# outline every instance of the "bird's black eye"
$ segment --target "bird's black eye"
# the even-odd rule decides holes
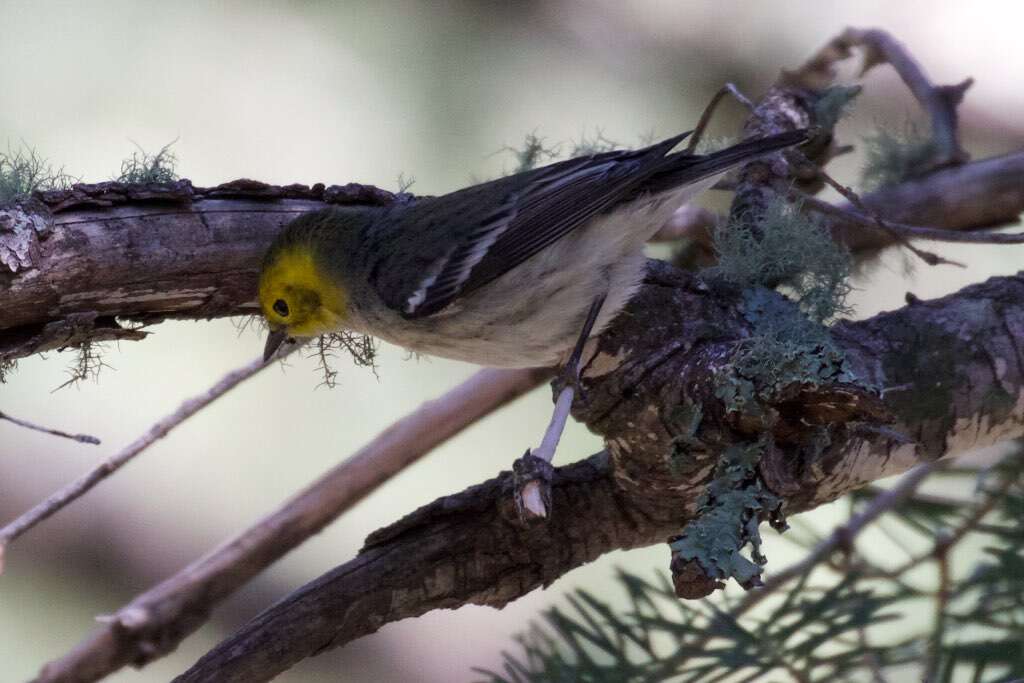
[[[273,304],[273,310],[282,317],[287,317],[289,314],[289,308],[287,302],[282,299],[277,299]]]

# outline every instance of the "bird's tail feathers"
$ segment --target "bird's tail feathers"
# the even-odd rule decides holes
[[[705,155],[698,156],[683,152],[666,155],[663,168],[652,175],[644,185],[643,190],[655,194],[721,174],[744,162],[803,143],[808,139],[808,129],[800,129],[757,139],[746,140],[728,148]]]

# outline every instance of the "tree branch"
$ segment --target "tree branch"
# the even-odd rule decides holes
[[[33,200],[0,208],[0,282],[6,303],[0,313],[0,362],[86,342],[145,338],[146,331],[120,323],[152,324],[168,318],[202,319],[258,313],[255,294],[261,256],[283,226],[302,213],[332,205],[382,205],[394,200],[390,193],[368,186],[272,186],[245,179],[210,188],[194,188],[187,179],[172,183],[75,185],[71,190],[38,193]]]
[[[702,445],[686,449],[673,461],[665,455],[679,451],[683,427],[678,406],[701,395],[706,418],[714,421],[716,399],[708,396],[705,377],[729,357],[721,352],[744,324],[729,312],[730,303],[686,275],[653,262],[646,284],[623,317],[591,348],[585,381],[586,404],[575,415],[607,436],[608,453],[558,470],[553,489],[553,516],[543,527],[522,527],[516,520],[509,474],[430,504],[392,526],[371,534],[359,556],[291,594],[206,655],[177,681],[267,681],[298,660],[366,634],[392,621],[470,603],[499,607],[606,552],[658,543],[679,529],[690,515],[716,461],[714,427],[703,428]],[[812,460],[795,444],[765,458],[760,468],[767,483],[786,500],[787,513],[810,509],[871,481],[925,462],[1024,435],[1024,277],[1024,273],[971,286],[954,295],[840,326],[835,332],[852,362],[880,386],[906,387],[886,394],[885,407],[897,417],[896,431],[911,435],[913,442],[859,429],[840,419],[830,445]],[[863,408],[838,405],[839,394],[800,397],[798,408],[781,400],[776,407],[810,421]],[[656,329],[636,321],[659,320]],[[970,330],[958,321],[971,319]]]
[[[258,313],[253,296],[263,252],[285,223],[302,213],[324,207],[327,199],[337,204],[386,203],[391,195],[375,188],[349,185],[350,193],[319,191],[301,186],[278,187],[252,183],[256,188],[246,195],[235,182],[215,188],[184,189],[158,201],[156,192],[143,193],[144,186],[103,184],[118,200],[103,199],[109,206],[73,202],[63,193],[42,195],[58,213],[52,215],[36,204],[37,214],[20,207],[0,209],[0,253],[5,242],[26,241],[25,258],[14,272],[0,272],[6,305],[0,310],[0,362],[89,341],[145,338],[145,330],[121,326],[119,319],[151,324],[167,318],[201,319]],[[1020,152],[941,170],[926,177],[863,196],[864,203],[884,219],[900,224],[966,231],[1014,222],[1024,210],[1024,152]],[[893,236],[854,219],[831,216],[825,221],[836,237],[856,251],[876,250],[894,243]]]
[[[101,443],[100,439],[91,435],[80,433],[71,433],[56,429],[36,424],[10,415],[0,411],[0,420],[5,420],[24,428],[72,440],[81,443],[96,445]],[[0,561],[0,571],[2,571],[2,561]],[[0,553],[0,560],[2,560],[2,553]]]
[[[769,434],[773,447],[761,457],[758,475],[790,512],[808,509],[875,479],[963,450],[1019,435],[1024,429],[1024,303],[1024,275],[995,279],[949,297],[832,330],[855,381],[789,382],[753,399],[755,412],[736,411],[717,392],[738,347],[756,333],[736,293],[709,290],[699,279],[654,263],[644,287],[612,328],[588,346],[583,402],[575,407],[575,417],[606,437],[607,454],[564,469],[554,479],[554,520],[528,530],[516,522],[508,475],[438,501],[372,536],[360,556],[290,596],[205,657],[182,680],[264,680],[307,655],[375,630],[389,621],[469,602],[499,606],[610,550],[648,545],[677,532],[691,516],[725,446]],[[36,197],[48,208],[21,204],[0,214],[0,262],[6,266],[12,305],[0,312],[0,360],[92,340],[143,337],[144,330],[120,327],[119,319],[151,323],[167,317],[206,317],[254,312],[252,299],[262,251],[287,220],[328,203],[385,204],[394,198],[374,188],[272,187],[245,180],[206,190],[181,182],[158,186],[96,185]],[[43,671],[41,680],[92,680],[129,662],[142,663],[164,652],[205,619],[210,606],[305,537],[280,520],[316,519],[315,529],[337,514],[315,485],[292,504],[165,584],[128,605],[97,635]],[[955,167],[863,198],[872,212],[902,224],[971,229],[1008,221],[1024,208],[1023,172],[1008,155],[999,165],[983,162]],[[787,190],[791,174],[806,185],[816,179],[777,155],[741,170],[732,212],[754,215]],[[782,81],[755,108],[745,132],[759,135],[813,124],[813,86]],[[911,185],[915,194],[950,192],[963,225],[948,225],[949,215],[923,220],[936,204],[915,205],[920,215],[902,215],[909,203],[898,193]],[[832,232],[857,249],[871,233],[856,221]],[[835,153],[829,130],[822,147],[809,155],[817,161]],[[891,243],[895,236],[885,231],[866,240],[866,249]],[[958,161],[954,109],[951,153],[945,161]],[[850,34],[843,40],[868,42],[871,36]],[[252,556],[232,549],[254,542]],[[989,173],[986,183],[967,182]]]
[[[185,401],[171,414],[152,425],[146,433],[87,473],[56,492],[19,517],[0,529],[0,574],[3,570],[4,557],[8,545],[29,530],[86,493],[165,436],[175,428],[226,393],[267,366],[261,359],[257,359],[227,374],[209,389],[201,394]]]
[[[830,41],[797,70],[783,73],[783,83],[820,91],[832,84],[836,76],[835,64],[852,56],[852,47],[861,47],[864,51],[864,59],[861,69],[862,75],[878,64],[889,63],[931,119],[931,131],[939,153],[934,160],[934,167],[962,163],[969,157],[959,144],[957,106],[974,80],[968,79],[954,86],[935,86],[928,79],[923,69],[903,45],[885,30],[848,28]]]
[[[540,384],[551,372],[547,370],[482,370],[458,387],[403,418],[275,511],[221,546],[143,594],[106,619],[103,627],[80,643],[70,654],[45,666],[36,681],[89,681],[98,679],[128,664],[142,665],[173,650],[179,642],[206,621],[213,608],[274,561],[317,532],[388,479],[471,424]]]

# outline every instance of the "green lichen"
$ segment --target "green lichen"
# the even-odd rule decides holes
[[[549,145],[546,138],[539,135],[535,131],[526,135],[520,146],[506,146],[499,151],[512,154],[515,164],[511,172],[513,174],[532,170],[550,162],[563,158],[573,158],[597,154],[622,148],[617,142],[606,137],[601,129],[596,129],[593,135],[581,134],[580,138],[567,144],[558,143]],[[567,155],[562,151],[568,149]]]
[[[671,550],[682,559],[697,562],[710,578],[722,580],[732,577],[744,586],[756,585],[760,580],[761,568],[767,560],[761,551],[762,540],[758,528],[761,519],[778,511],[782,501],[761,484],[756,469],[768,442],[762,441],[729,446],[720,458],[714,478],[701,497],[697,514],[678,538],[670,543]],[[749,544],[751,548],[749,559],[740,552]]]
[[[760,287],[772,289],[783,287],[809,319],[817,323],[824,324],[849,311],[847,298],[851,290],[848,280],[853,267],[850,253],[832,237],[816,218],[802,212],[800,204],[791,204],[780,197],[769,205],[763,215],[756,222],[747,218],[732,221],[715,234],[715,247],[718,254],[718,263],[704,272],[708,279],[742,290]]]
[[[76,359],[66,367],[67,380],[53,390],[54,392],[67,387],[76,386],[88,379],[98,381],[101,369],[112,367],[103,361],[102,354],[103,344],[96,342],[82,342],[75,350]]]
[[[321,385],[331,389],[336,388],[338,371],[335,365],[335,360],[339,354],[349,356],[357,367],[369,367],[376,375],[376,359],[377,347],[372,337],[365,335],[344,331],[323,334],[316,340],[313,356],[317,361],[322,377]]]
[[[716,394],[729,410],[753,417],[765,416],[763,405],[788,386],[856,381],[846,366],[842,351],[833,341],[826,325],[850,310],[846,300],[851,290],[848,280],[853,265],[849,254],[815,219],[804,214],[799,206],[781,198],[770,204],[758,222],[747,219],[735,220],[715,235],[719,264],[705,271],[708,280],[739,291],[743,313],[751,328],[751,336],[738,342],[731,367],[717,377]],[[773,289],[778,288],[789,296],[784,296]]]
[[[826,327],[806,316],[795,303],[776,292],[760,287],[742,291],[743,315],[751,325],[753,335],[737,342],[730,366],[716,378],[715,394],[730,411],[756,418],[767,417],[765,404],[770,402],[787,388],[796,385],[822,386],[837,383],[858,384],[858,378],[850,371],[842,349],[836,345]]]
[[[583,133],[578,140],[573,141],[570,149],[569,158],[592,155],[623,148],[619,143],[606,137],[601,129],[597,128],[592,136],[588,136]]]
[[[534,131],[525,136],[521,147],[505,146],[501,151],[509,153],[513,156],[516,164],[511,174],[519,173],[531,170],[557,158],[560,153],[560,145],[546,146],[546,138],[540,136]]]
[[[847,368],[843,351],[834,342],[827,328],[804,314],[795,304],[778,293],[761,287],[745,290],[742,295],[744,316],[751,325],[755,335],[739,342],[733,360],[733,369],[738,378],[752,381],[761,397],[771,398],[793,383],[818,386],[837,383],[854,383],[856,378]]]
[[[23,144],[17,148],[8,147],[7,152],[0,152],[0,203],[6,202],[25,197],[38,190],[63,189],[69,186],[75,180],[64,172],[63,168],[55,168],[39,155],[35,149]]]
[[[818,127],[830,130],[844,117],[852,110],[852,103],[862,90],[862,86],[843,86],[839,85],[828,88],[821,92],[814,104],[813,111],[813,118]]]
[[[131,156],[122,161],[120,174],[116,177],[118,181],[128,183],[161,183],[172,182],[178,179],[176,171],[177,158],[170,150],[176,141],[172,141],[153,154],[148,153],[136,143],[136,149]]]
[[[915,124],[907,122],[901,134],[880,128],[873,135],[864,139],[866,150],[866,159],[861,178],[864,189],[870,191],[892,186],[923,175],[931,170],[938,153],[938,147],[931,136],[921,131]]]
[[[416,181],[415,176],[407,175],[403,172],[400,172],[397,177],[397,194],[406,194],[414,185]]]
[[[760,440],[729,447],[721,457],[716,473],[701,499],[697,516],[670,546],[680,559],[698,563],[707,576],[716,580],[732,577],[746,587],[757,584],[765,559],[760,549],[759,522],[767,516],[778,524],[781,500],[765,487],[756,468],[762,454],[773,445],[772,423],[776,401],[788,388],[859,383],[849,368],[842,350],[832,339],[827,324],[848,311],[850,256],[821,225],[801,212],[800,207],[778,199],[756,221],[750,216],[732,222],[715,236],[719,263],[705,272],[710,281],[735,292],[751,335],[736,342],[730,363],[716,374],[714,390],[728,412],[741,414],[745,425],[760,423],[766,426]],[[827,427],[809,428],[805,456],[811,459],[824,450],[832,439]],[[741,552],[749,543],[749,558]]]

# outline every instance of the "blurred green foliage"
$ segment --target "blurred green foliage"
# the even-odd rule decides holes
[[[1023,444],[990,471],[952,470],[931,475],[947,485],[977,482],[976,495],[968,499],[915,495],[879,518],[872,526],[899,529],[902,548],[916,547],[905,535],[930,548],[894,566],[893,558],[864,544],[852,545],[838,557],[824,558],[819,572],[801,574],[792,584],[760,597],[760,608],[719,593],[720,601],[680,602],[664,576],[650,581],[620,570],[618,579],[630,599],[627,608],[616,610],[584,589],[569,598],[572,612],[555,607],[543,613],[545,625],[536,625],[518,639],[520,654],[506,653],[503,672],[482,671],[491,683],[561,682],[614,683],[666,682],[683,683],[793,679],[798,681],[925,680],[935,683],[958,681],[1009,683],[1024,674],[1024,523],[1024,448]],[[850,497],[853,514],[872,504],[879,491],[862,491]],[[921,566],[941,564],[939,589],[922,578]],[[897,621],[901,637],[877,636],[880,625]],[[809,549],[824,539],[797,540]],[[911,618],[922,613],[933,615],[930,621]],[[953,569],[962,562],[967,570]]]
[[[872,191],[895,185],[923,175],[930,170],[938,150],[933,138],[913,123],[908,122],[900,133],[880,128],[864,139],[866,155],[861,177],[861,184],[865,190]]]

